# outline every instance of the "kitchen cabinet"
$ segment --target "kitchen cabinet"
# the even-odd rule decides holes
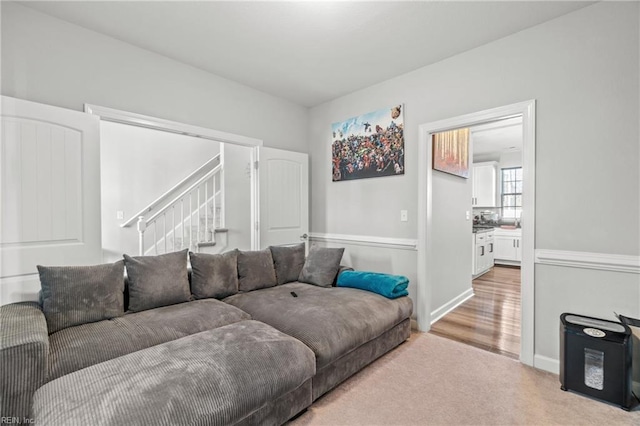
[[[495,253],[495,263],[515,265],[519,265],[522,259],[521,236],[521,232],[520,228],[515,230],[496,230],[494,235]]]
[[[472,170],[472,207],[497,207],[497,162],[482,162],[480,163],[474,163]]]
[[[473,246],[474,250],[473,259],[472,275],[475,277],[480,275],[490,270],[494,265],[494,238],[493,231],[487,232],[479,232],[474,234]]]

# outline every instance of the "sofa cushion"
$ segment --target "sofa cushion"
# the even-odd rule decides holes
[[[218,254],[190,253],[191,271],[191,292],[196,299],[211,298],[222,298],[238,293],[237,250],[233,250],[225,253]]]
[[[68,327],[124,315],[124,265],[121,260],[115,263],[91,266],[69,266],[57,267],[37,266],[40,275],[42,308],[46,319],[49,333],[53,333]]]
[[[340,263],[344,252],[344,248],[312,247],[300,273],[298,281],[325,287],[331,287],[335,279],[340,268]]]
[[[37,424],[50,425],[64,424],[83,425],[228,425],[241,423],[262,424],[282,424],[288,417],[277,416],[279,411],[292,415],[311,404],[311,388],[308,381],[315,373],[314,355],[307,347],[297,340],[257,321],[243,321],[216,329],[202,332],[96,365],[50,382],[39,389],[34,397],[32,414]],[[250,415],[286,395],[295,395],[280,401],[281,410],[271,410],[272,416],[261,420]],[[289,410],[289,405],[296,405],[297,410]],[[295,392],[302,387],[303,394]]]
[[[224,301],[249,313],[253,319],[264,322],[287,334],[299,339],[314,351],[317,361],[317,369],[321,369],[352,350],[377,337],[409,317],[412,312],[412,301],[407,296],[391,300],[377,294],[357,289],[332,287],[327,288],[296,282],[248,293],[243,293],[227,297]],[[299,297],[291,297],[292,290]]]
[[[294,246],[270,246],[269,248],[271,251],[275,268],[276,276],[278,285],[284,284],[290,282],[297,281],[305,262],[305,243],[301,243]]]
[[[187,259],[188,248],[182,251],[153,256],[144,256],[132,257],[125,254],[124,258],[128,279],[129,303],[129,311],[137,312],[158,307],[184,302],[190,300],[190,292],[188,276]]]
[[[277,282],[271,251],[268,248],[260,251],[238,251],[238,260],[239,292],[248,292],[253,290],[275,286]]]
[[[244,320],[250,319],[249,314],[215,299],[203,299],[124,315],[114,319],[67,328],[49,336],[50,351],[49,364],[49,381],[83,368],[133,352],[192,334]]]

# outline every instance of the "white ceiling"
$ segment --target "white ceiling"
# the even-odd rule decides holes
[[[288,2],[196,2],[190,1],[156,2],[141,1],[137,2],[47,1],[21,3],[26,6],[257,89],[292,101],[303,106],[313,106],[482,45],[594,3],[578,1],[499,2],[393,2],[320,2],[310,1]]]
[[[503,152],[516,151],[522,151],[523,141],[522,116],[511,118],[476,126],[471,129],[473,145],[473,157],[490,155],[491,154],[497,156]]]

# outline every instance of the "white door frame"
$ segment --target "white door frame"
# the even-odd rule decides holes
[[[257,174],[254,166],[258,153],[258,147],[263,146],[263,140],[244,136],[168,120],[116,109],[89,104],[84,104],[84,112],[99,116],[101,120],[136,126],[210,140],[253,148],[250,153],[251,163],[251,199],[252,219],[251,242],[253,250],[259,245],[259,233],[257,227],[257,222],[259,210],[259,195],[257,185]]]
[[[523,210],[524,225],[522,229],[521,298],[521,337],[520,362],[532,366],[534,361],[534,265],[535,229],[535,100],[526,101],[425,124],[419,126],[418,163],[419,178],[418,183],[418,265],[417,317],[418,327],[421,331],[429,331],[431,324],[431,290],[434,284],[430,273],[433,249],[431,240],[433,211],[432,190],[432,150],[431,135],[438,132],[476,125],[512,116],[522,115],[523,135]]]
[[[137,126],[194,137],[250,147],[263,146],[263,141],[259,139],[243,136],[202,127],[168,120],[121,110],[89,104],[84,104],[84,111],[90,114],[99,116],[101,120]]]

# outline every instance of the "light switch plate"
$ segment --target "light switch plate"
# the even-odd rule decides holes
[[[124,219],[124,212],[122,211],[117,211],[116,214],[116,219],[120,220]]]
[[[470,220],[470,211],[466,211],[466,220]]]
[[[408,220],[408,211],[406,210],[401,210],[400,213],[400,221],[405,222],[409,221]]]

